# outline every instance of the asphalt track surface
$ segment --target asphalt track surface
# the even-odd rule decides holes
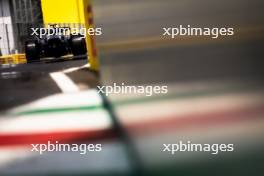
[[[214,1],[204,0],[198,1],[190,0],[182,2],[181,1],[169,0],[165,2],[158,0],[148,1],[136,0],[132,1],[126,0],[99,0],[94,2],[94,14],[97,27],[102,27],[103,31],[103,35],[97,37],[97,43],[100,53],[101,75],[102,82],[106,85],[115,83],[120,84],[123,82],[127,84],[158,84],[215,80],[236,80],[243,81],[249,79],[262,79],[264,62],[263,61],[263,19],[262,10],[264,6],[263,1],[255,0],[250,2],[246,0],[242,1]],[[207,27],[211,28],[216,27],[233,27],[235,32],[234,36],[223,36],[216,39],[193,36],[178,36],[172,39],[163,35],[163,27],[178,27],[179,25],[197,27]]]
[[[78,68],[83,66],[87,64],[87,60],[82,58],[74,60],[60,58],[54,59],[44,60],[37,62],[25,64],[11,65],[4,65],[0,66],[0,98],[0,109],[1,111],[36,100],[40,98],[62,92],[60,88],[52,78],[49,74],[59,72],[72,68]],[[95,74],[87,69],[83,68],[76,71],[65,73],[79,88],[81,90],[96,87],[98,81]]]

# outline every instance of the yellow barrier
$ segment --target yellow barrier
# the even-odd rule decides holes
[[[71,24],[70,26],[75,24],[79,24],[83,26],[87,29],[90,28],[94,28],[91,1],[89,0],[41,0],[42,10],[44,22],[46,25],[49,24],[59,24],[57,25],[65,24],[69,26],[69,24]],[[90,35],[86,35],[86,43],[88,51],[88,61],[90,64],[90,68],[95,71],[99,71],[99,65],[98,61],[97,50],[94,36]]]
[[[26,54],[12,54],[14,55],[9,55],[1,56],[0,59],[0,64],[22,64],[27,62],[25,55]]]

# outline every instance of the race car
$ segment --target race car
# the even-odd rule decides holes
[[[64,34],[56,35],[46,35],[43,37],[35,36],[32,38],[26,41],[25,46],[25,51],[26,57],[28,62],[31,62],[40,60],[40,58],[53,57],[57,58],[66,55],[71,54],[74,56],[84,55],[88,53],[87,52],[86,44],[84,36],[80,35],[71,35],[73,34],[67,35],[62,35]]]

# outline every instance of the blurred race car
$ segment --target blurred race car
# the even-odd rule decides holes
[[[68,35],[60,34],[61,35],[55,34],[57,35],[46,35],[42,37],[36,36],[35,36],[31,39],[27,40],[25,46],[25,52],[28,63],[29,62],[40,60],[40,58],[50,57],[54,57],[57,58],[65,55],[72,54],[75,56],[88,54],[87,53],[87,51],[85,39],[82,35],[71,35],[73,34]]]

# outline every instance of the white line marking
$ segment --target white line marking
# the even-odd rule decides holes
[[[50,73],[51,78],[55,81],[58,86],[62,91],[64,93],[68,93],[79,92],[79,88],[78,87],[68,76],[61,72],[52,72],[54,73]]]
[[[78,67],[74,67],[67,69],[66,69],[61,72],[65,73],[69,73],[80,70],[81,69],[85,68],[89,68],[90,64],[85,64],[85,65]]]

